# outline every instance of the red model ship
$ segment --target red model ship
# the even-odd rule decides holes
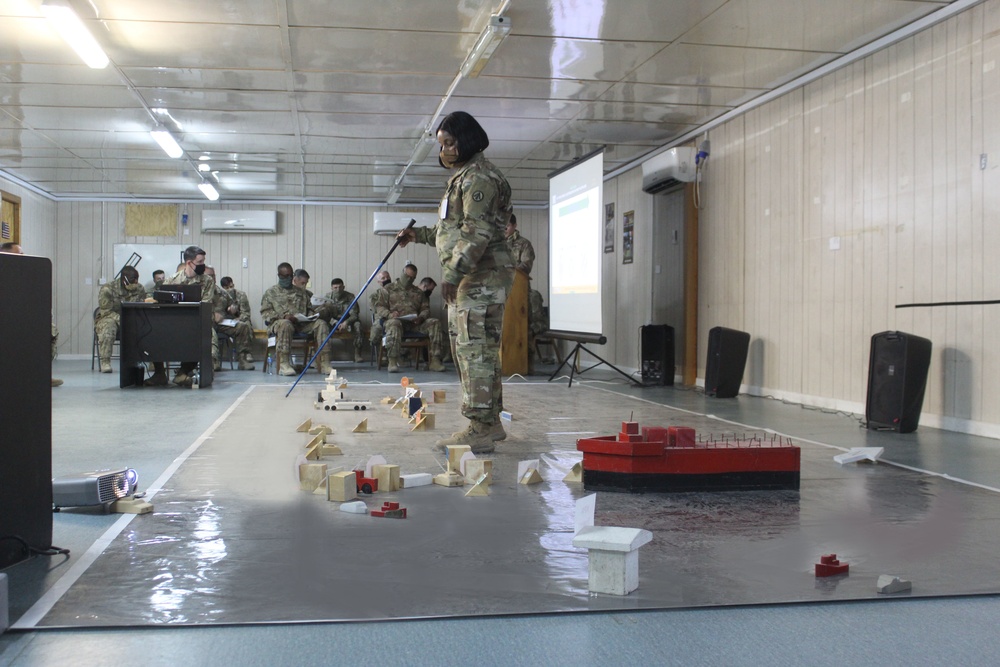
[[[800,482],[800,449],[781,437],[772,442],[762,438],[713,440],[696,442],[694,429],[686,427],[644,427],[640,430],[639,422],[622,422],[622,430],[618,435],[578,439],[576,448],[583,452],[583,483],[587,490],[629,491],[633,493],[654,492],[754,490],[798,490]]]

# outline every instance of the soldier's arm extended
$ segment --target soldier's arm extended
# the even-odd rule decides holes
[[[415,233],[415,242],[435,246],[435,242],[437,231],[437,223],[433,227],[415,227],[411,230]]]

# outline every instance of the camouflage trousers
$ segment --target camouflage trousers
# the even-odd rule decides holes
[[[440,358],[443,351],[443,342],[440,321],[435,318],[429,318],[417,326],[408,321],[393,318],[385,321],[385,345],[387,354],[390,358],[399,357],[404,334],[408,331],[418,331],[425,334],[429,337],[431,358]]]
[[[499,423],[499,413],[503,408],[500,351],[505,303],[513,281],[513,269],[497,269],[467,275],[459,285],[456,304],[449,306],[449,330],[454,332],[452,352],[460,377],[462,392],[462,414],[469,419],[491,424]]]
[[[251,346],[253,338],[253,331],[249,324],[245,322],[240,322],[235,326],[222,325],[218,323],[214,325],[212,355],[214,360],[220,360],[219,351],[220,346],[219,339],[220,336],[233,339],[233,345],[237,354],[237,358],[242,360],[246,357],[251,355]]]
[[[94,326],[98,341],[98,357],[103,362],[109,362],[112,355],[113,347],[115,341],[118,335],[120,324],[120,315],[117,313],[111,313],[96,321]]]
[[[53,361],[56,359],[57,355],[58,331],[54,324],[55,323],[51,323],[51,358]]]
[[[314,340],[317,346],[323,343],[329,334],[330,328],[328,323],[320,319],[307,323],[294,323],[284,319],[273,321],[268,330],[268,334],[276,337],[276,349],[283,356],[290,352],[293,333],[304,333]],[[329,358],[329,350],[327,346],[319,357],[321,363],[328,362]]]

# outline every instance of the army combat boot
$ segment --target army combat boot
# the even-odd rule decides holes
[[[287,359],[287,355],[283,356],[279,365],[278,374],[281,376],[293,376],[297,375],[296,370],[292,367]]]
[[[110,358],[100,358],[100,373],[112,373],[112,367],[110,362]]]
[[[492,425],[490,432],[490,437],[494,442],[499,441],[505,440],[507,436],[506,432],[503,426],[502,422],[498,421]]]
[[[249,352],[245,352],[240,358],[238,366],[239,370],[255,370],[255,367],[252,356]]]
[[[429,363],[428,367],[430,371],[441,372],[445,370],[445,366],[442,364],[440,356],[432,356]]]
[[[474,454],[493,452],[495,448],[494,441],[491,434],[493,426],[477,420],[470,420],[469,425],[466,430],[455,433],[451,437],[440,440],[436,443],[434,449],[441,452],[445,452],[448,445],[469,445]]]
[[[388,360],[388,373],[395,373],[399,372],[399,361],[398,357],[390,356]]]
[[[320,372],[325,375],[330,375],[332,368],[330,362],[328,353],[324,353],[324,355],[320,357]]]

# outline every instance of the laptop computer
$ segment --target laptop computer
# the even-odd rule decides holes
[[[198,284],[163,284],[158,291],[165,291],[180,292],[182,295],[179,302],[200,302],[202,299],[202,285]]]

